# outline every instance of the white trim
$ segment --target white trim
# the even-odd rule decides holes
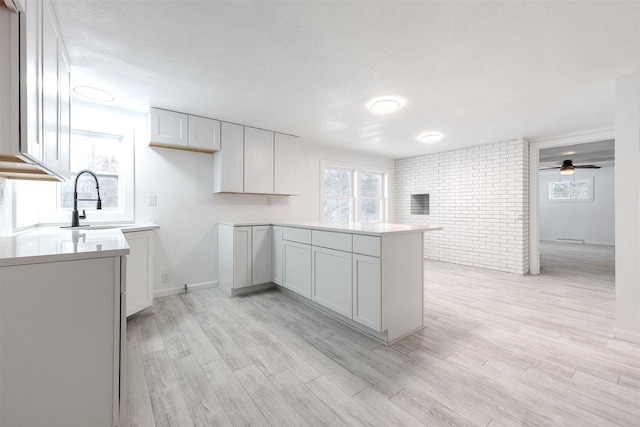
[[[153,297],[156,298],[172,295],[180,294],[184,293],[184,285],[176,287],[161,289],[154,290]],[[213,281],[205,282],[188,285],[187,283],[187,287],[190,292],[195,291],[218,287],[218,281],[217,280]]]
[[[622,340],[636,344],[640,344],[640,333],[636,332],[629,331],[618,329],[620,328],[614,328],[614,338]]]
[[[599,129],[577,133],[553,137],[530,140],[530,163],[529,184],[529,273],[533,275],[540,275],[539,218],[539,203],[538,199],[539,177],[539,158],[541,149],[579,144],[600,141],[615,139],[615,131],[612,127],[605,129]]]

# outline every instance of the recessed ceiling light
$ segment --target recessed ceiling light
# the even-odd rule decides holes
[[[109,102],[114,100],[114,96],[106,91],[94,87],[86,86],[77,86],[72,90],[78,95],[82,97],[96,101]]]
[[[377,114],[386,114],[395,112],[401,108],[406,104],[406,100],[402,98],[394,96],[386,96],[382,97],[376,98],[370,101],[367,106],[371,111]]]
[[[443,134],[442,134],[438,132],[427,132],[420,134],[417,138],[420,142],[427,143],[431,143],[440,141],[443,137]]]

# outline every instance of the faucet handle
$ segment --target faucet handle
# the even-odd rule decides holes
[[[82,215],[79,215],[79,219],[86,219],[86,213],[84,209],[82,211]]]

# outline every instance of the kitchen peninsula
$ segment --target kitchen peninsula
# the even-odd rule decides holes
[[[390,344],[423,327],[423,233],[442,229],[434,226],[381,223],[327,223],[315,221],[223,221],[218,223],[218,259],[220,288],[230,296],[234,296],[266,289],[275,285],[284,292],[385,343]]]

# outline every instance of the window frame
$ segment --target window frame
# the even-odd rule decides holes
[[[389,201],[388,186],[389,172],[387,169],[363,165],[357,165],[339,161],[327,160],[322,159],[320,163],[320,205],[319,209],[321,221],[325,221],[324,214],[324,202],[328,199],[350,199],[349,212],[349,222],[362,222],[362,213],[361,209],[363,200],[381,200],[381,220],[376,222],[368,221],[374,223],[383,223],[387,222]],[[348,197],[341,197],[329,196],[325,194],[324,183],[324,173],[326,169],[346,170],[351,171],[351,186],[352,194]],[[362,197],[361,184],[360,176],[363,174],[369,174],[380,175],[382,179],[382,194],[380,198]]]

